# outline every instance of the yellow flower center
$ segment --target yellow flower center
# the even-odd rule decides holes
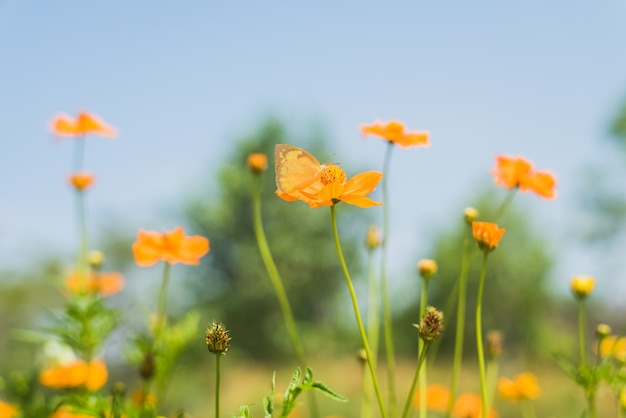
[[[325,185],[333,183],[340,183],[342,184],[346,182],[346,175],[342,168],[336,165],[328,165],[323,168],[320,174],[320,181]]]

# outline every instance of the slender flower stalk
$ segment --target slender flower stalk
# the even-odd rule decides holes
[[[291,306],[279,272],[276,266],[267,241],[262,222],[261,209],[261,177],[257,175],[254,176],[253,199],[253,224],[259,250],[279,302],[289,337],[298,362],[302,370],[306,370],[306,364],[304,351],[302,343],[298,333],[296,324]]]
[[[447,417],[451,416],[458,388],[458,380],[462,366],[464,337],[466,303],[467,281],[470,263],[470,231],[468,231],[464,240],[462,257],[461,262],[461,268],[458,281],[459,286],[458,289],[457,312],[455,342],[453,366],[452,375],[452,379],[450,387],[450,398],[446,412]]]
[[[390,233],[389,222],[389,205],[387,180],[393,146],[393,142],[388,142],[387,148],[384,159],[383,172],[385,175],[382,180],[382,186],[383,202],[386,202],[383,206],[383,238],[381,252],[381,287],[385,346],[388,387],[388,401],[391,416],[395,416],[396,402],[395,375],[395,356],[393,334],[391,305],[387,269],[387,263],[388,245]]]
[[[510,189],[509,189],[505,197],[497,211],[493,219],[493,222],[497,222],[506,210],[512,201],[518,189],[516,188],[512,188]]]
[[[226,354],[229,348],[231,339],[229,334],[224,325],[218,322],[213,322],[206,333],[205,340],[208,350],[216,356],[216,373],[215,396],[215,418],[220,418],[220,388],[221,366],[221,357]]]
[[[499,360],[496,356],[495,358],[488,355],[489,358],[487,364],[486,377],[487,399],[488,408],[490,408],[493,404],[497,387],[497,383],[499,372]]]
[[[595,278],[590,276],[575,276],[570,283],[570,288],[578,303],[578,331],[580,354],[580,359],[581,365],[587,364],[586,335],[585,336],[586,323],[585,301],[592,291],[595,284]]]
[[[216,370],[215,393],[215,418],[220,418],[220,385],[221,363],[221,355],[217,353],[215,357],[216,359]]]
[[[362,321],[356,295],[344,257],[342,251],[339,239],[337,227],[335,204],[330,207],[331,211],[331,220],[334,239],[338,254],[339,259],[347,284],[353,306],[355,316],[364,348],[366,352],[366,360],[369,368],[381,414],[383,418],[387,417],[386,411],[383,402],[379,383],[376,374],[375,368],[373,363],[372,354],[368,341],[367,335]]]
[[[421,348],[416,369],[406,401],[403,411],[402,418],[406,418],[408,414],[418,378],[421,373],[423,364],[425,360],[427,350],[432,342],[438,338],[444,332],[443,313],[431,306],[425,308],[425,312],[421,317],[419,324],[412,324],[419,330],[419,339]],[[426,398],[420,395],[420,406],[426,403]],[[421,392],[427,389],[420,389]],[[424,281],[428,280],[425,276]]]
[[[472,222],[472,229],[473,237],[484,254],[479,282],[476,309],[476,338],[480,377],[481,389],[482,413],[482,418],[487,418],[488,404],[485,371],[485,363],[482,333],[482,300],[487,262],[488,256],[491,251],[495,250],[505,231],[505,228],[499,228],[497,224],[486,222]]]
[[[520,411],[522,416],[522,418],[536,418],[537,416],[533,406],[531,402],[527,400],[524,400],[519,402]]]
[[[261,173],[265,170],[267,159],[263,165],[262,154],[252,154],[249,158],[249,165],[254,175],[253,196],[253,226],[258,247],[270,280],[272,284],[280,306],[287,331],[297,360],[302,370],[307,370],[307,365],[303,345],[300,338],[293,313],[282,279],[274,261],[272,254],[267,241],[262,222],[261,205]],[[309,406],[312,417],[319,417],[318,407],[314,396],[311,391]]]
[[[157,320],[155,336],[156,341],[155,344],[160,344],[160,338],[166,323],[167,295],[171,266],[169,262],[164,262],[164,266],[162,280],[160,289],[159,294],[157,310]]]
[[[420,398],[419,413],[419,418],[425,418],[427,414],[426,401],[427,375],[426,363],[420,370],[420,364],[418,360]],[[420,317],[425,316],[428,298],[428,279],[424,278],[422,281],[422,288],[420,298]],[[425,358],[425,354],[428,344],[422,338],[418,338],[418,346],[420,351]],[[405,405],[405,412],[409,403],[414,389],[414,385]],[[407,415],[403,414],[403,418]]]
[[[366,246],[368,250],[368,298],[367,321],[367,334],[373,361],[375,368],[377,365],[380,328],[380,306],[379,308],[380,292],[379,277],[376,273],[374,263],[374,252],[382,243],[379,229],[373,226],[368,229],[366,240]],[[361,418],[373,417],[373,412],[371,402],[373,389],[370,374],[363,374],[363,396],[361,410]]]
[[[481,389],[482,411],[482,418],[487,418],[488,404],[486,383],[485,370],[485,363],[482,336],[482,299],[487,261],[489,252],[485,252],[483,258],[479,283],[476,310],[476,337]]]
[[[428,349],[430,345],[430,342],[425,342],[421,345],[420,354],[418,358],[417,366],[409,391],[404,407],[402,415],[402,418],[406,418],[409,412],[411,404],[412,396],[415,390],[422,366],[426,358],[426,354]],[[426,396],[422,396],[423,389],[420,388],[420,414],[421,412],[421,406],[426,404],[425,397]]]
[[[583,366],[587,363],[586,336],[585,334],[586,324],[586,316],[585,305],[584,300],[578,300],[578,334],[580,354],[580,361]]]

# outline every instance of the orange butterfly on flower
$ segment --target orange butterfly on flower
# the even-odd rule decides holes
[[[341,201],[363,208],[382,205],[382,202],[377,202],[366,196],[376,188],[384,173],[371,171],[358,174],[348,180],[344,170],[336,164],[322,164],[311,154],[300,148],[285,144],[278,144],[275,148],[275,169],[277,190],[276,194],[281,198],[288,201],[302,200],[313,208],[324,206],[331,206]]]
[[[425,131],[406,132],[403,124],[398,121],[392,121],[385,123],[377,120],[374,124],[361,126],[361,132],[363,136],[371,135],[375,135],[403,148],[425,146],[429,146],[429,133]]]
[[[97,116],[82,110],[75,119],[68,115],[64,114],[58,115],[54,117],[51,123],[51,129],[53,134],[57,137],[82,137],[91,134],[98,135],[112,139],[117,136],[117,131],[114,127],[104,122]]]
[[[531,191],[535,193],[539,196],[548,199],[553,199],[555,196],[556,179],[552,174],[546,171],[537,171],[532,168],[532,164],[523,158],[519,157],[510,157],[500,155],[496,157],[496,167],[491,171],[495,178],[495,183],[509,189],[517,188],[521,191]]]

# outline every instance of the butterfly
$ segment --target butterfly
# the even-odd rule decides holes
[[[301,190],[315,183],[319,178],[321,173],[325,167],[310,153],[300,148],[286,144],[277,144],[275,147],[275,171],[277,188],[283,193],[291,193],[296,190]]]

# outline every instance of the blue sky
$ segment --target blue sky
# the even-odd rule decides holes
[[[47,131],[47,122],[58,112],[92,111],[120,129],[117,142],[96,138],[88,142],[86,166],[98,176],[98,184],[90,194],[90,215],[96,228],[101,219],[120,219],[131,228],[166,229],[174,227],[159,215],[202,187],[230,151],[233,139],[254,129],[266,115],[277,115],[293,122],[294,129],[303,131],[321,120],[333,141],[329,153],[346,167],[380,169],[383,144],[374,139],[361,140],[357,126],[377,120],[400,119],[412,129],[431,131],[431,148],[395,152],[391,179],[392,213],[400,268],[414,265],[428,250],[427,238],[470,203],[472,191],[492,182],[489,173],[497,153],[527,156],[538,168],[551,170],[558,176],[558,199],[551,203],[527,194],[517,200],[530,204],[538,224],[555,228],[550,240],[562,249],[554,281],[565,284],[574,274],[602,274],[596,260],[586,260],[567,238],[577,226],[583,167],[605,165],[611,150],[605,142],[609,122],[626,95],[626,3],[617,0],[593,2],[539,1],[517,2],[454,2],[397,1],[382,3],[361,1],[253,2],[234,7],[233,3],[191,1],[175,2],[73,1],[34,2],[0,0],[0,139],[5,150],[0,166],[0,267],[16,267],[49,250],[70,252],[75,240],[73,201],[64,179],[71,168],[71,141],[55,142]]]

